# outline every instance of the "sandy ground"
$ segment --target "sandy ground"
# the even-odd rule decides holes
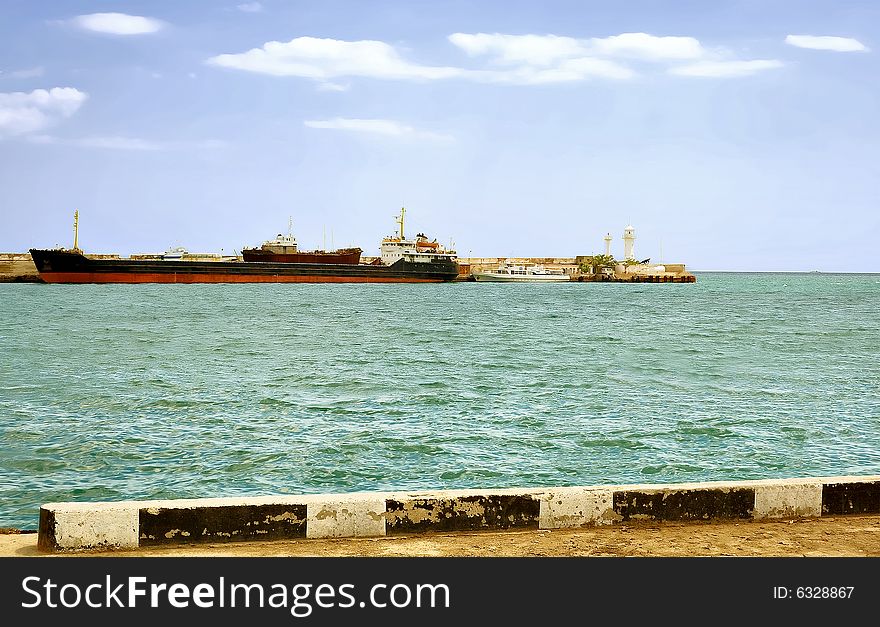
[[[880,516],[848,516],[844,517],[803,519],[794,521],[634,524],[573,530],[460,533],[401,536],[365,539],[337,539],[191,545],[168,548],[148,548],[130,551],[75,553],[65,555],[138,556],[322,556],[335,557],[358,556],[642,556],[880,556]],[[42,555],[36,548],[37,534],[0,534],[0,557]]]

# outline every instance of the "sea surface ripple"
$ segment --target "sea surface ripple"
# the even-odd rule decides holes
[[[416,489],[652,483],[880,473],[880,275],[699,273],[697,284],[183,285],[0,285],[0,526],[35,529],[41,502],[138,499]]]

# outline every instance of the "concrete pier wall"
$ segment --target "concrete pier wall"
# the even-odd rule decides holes
[[[39,274],[29,253],[0,253],[0,282],[41,282]]]
[[[41,506],[38,545],[44,552],[234,541],[310,538],[376,537],[398,534],[491,530],[556,529],[615,524],[641,520],[666,521],[761,520],[855,514],[880,514],[880,476],[865,476],[649,485],[361,493],[299,496],[84,503],[51,503]]]

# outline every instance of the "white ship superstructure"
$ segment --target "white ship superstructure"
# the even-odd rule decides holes
[[[447,250],[435,240],[431,241],[422,233],[418,233],[415,239],[405,239],[404,224],[405,208],[401,208],[400,216],[395,217],[396,221],[399,226],[398,236],[390,236],[383,239],[380,246],[380,259],[384,265],[391,265],[401,259],[411,262],[424,263],[440,261],[456,261],[456,250]]]

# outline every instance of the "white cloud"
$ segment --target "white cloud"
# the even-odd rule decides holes
[[[590,56],[590,50],[587,41],[553,35],[519,35],[476,33],[478,34],[454,33],[448,37],[449,41],[472,57],[486,56],[491,64],[500,69],[471,71],[466,75],[473,80],[511,84],[530,85],[581,81],[593,77],[616,79],[626,79],[636,75],[632,70],[613,61]]]
[[[288,42],[273,41],[241,53],[217,55],[206,60],[211,65],[277,76],[297,76],[319,81],[321,90],[339,90],[333,80],[342,77],[363,77],[394,80],[422,80],[455,79],[515,85],[537,85],[583,81],[593,78],[624,80],[637,76],[637,72],[618,60],[624,59],[642,62],[665,63],[688,60],[694,63],[670,69],[671,73],[695,76],[743,76],[783,64],[774,60],[736,60],[720,49],[709,51],[695,38],[679,36],[657,36],[644,33],[625,33],[608,37],[583,39],[553,35],[513,35],[498,33],[453,33],[448,38],[450,42],[471,57],[485,58],[487,64],[480,68],[423,65],[404,59],[394,47],[382,41],[348,41],[301,36]]]
[[[829,36],[789,35],[785,38],[785,43],[796,47],[820,50],[825,50],[841,52],[868,51],[867,47],[857,40],[852,38]]]
[[[298,76],[322,81],[339,77],[354,76],[387,79],[429,80],[461,76],[465,72],[457,68],[420,65],[403,60],[393,47],[381,41],[347,41],[309,37],[300,37],[287,42],[270,41],[259,48],[236,54],[223,54],[209,58],[207,62],[212,65],[278,76]]]
[[[541,66],[550,65],[560,60],[583,55],[586,51],[582,41],[573,38],[551,35],[512,35],[497,33],[492,34],[482,33],[473,34],[455,33],[448,37],[449,41],[471,56],[491,56],[495,62],[505,64],[523,64]]]
[[[674,75],[697,77],[739,77],[752,75],[765,70],[783,67],[783,63],[778,60],[749,60],[745,61],[704,61],[672,68],[668,71]]]
[[[472,57],[487,57],[491,64],[508,68],[503,71],[473,72],[471,76],[477,79],[519,84],[534,84],[579,81],[594,77],[613,79],[627,79],[635,76],[637,72],[613,59],[629,59],[641,61],[661,62],[702,59],[710,54],[694,37],[668,36],[657,36],[645,33],[625,33],[608,37],[579,39],[554,35],[513,35],[498,33],[454,33],[448,37],[449,41]]]
[[[0,138],[6,136],[25,135],[43,130],[61,119],[70,117],[78,110],[88,97],[86,93],[70,87],[48,89],[38,89],[28,93],[22,92],[0,93]]]
[[[250,2],[239,4],[237,5],[237,9],[243,12],[250,13],[254,13],[261,12],[263,9],[262,3],[254,1],[256,2]]]
[[[362,77],[403,80],[429,80],[459,78],[477,81],[516,84],[537,84],[575,81],[594,76],[609,78],[630,78],[632,71],[609,60],[589,58],[563,58],[571,52],[566,48],[568,37],[554,40],[531,39],[525,42],[526,47],[506,45],[491,35],[485,37],[464,35],[455,40],[471,54],[480,54],[484,48],[499,55],[499,62],[520,66],[500,69],[475,70],[453,67],[421,65],[406,60],[389,44],[379,41],[348,41],[303,37],[286,42],[268,42],[261,47],[237,54],[221,54],[206,61],[212,65],[278,76],[298,76],[325,82],[341,77]],[[529,54],[530,48],[541,62],[527,64],[522,62]]]
[[[16,78],[14,79],[27,78],[40,77],[44,75],[45,69],[41,66],[18,70],[8,72],[0,71],[0,78]]]
[[[447,141],[454,139],[451,135],[419,130],[411,126],[396,121],[384,119],[368,119],[335,118],[327,120],[304,120],[304,125],[309,128],[339,130],[402,138],[412,138]]]
[[[601,55],[634,58],[653,61],[695,59],[705,56],[706,52],[698,40],[692,37],[676,36],[656,36],[644,33],[624,33],[619,35],[602,38],[594,38],[590,40],[590,48]]]
[[[134,35],[155,33],[165,26],[162,21],[154,18],[117,13],[93,13],[95,14],[81,15],[72,19],[73,23],[84,30],[101,33],[119,35]]]

